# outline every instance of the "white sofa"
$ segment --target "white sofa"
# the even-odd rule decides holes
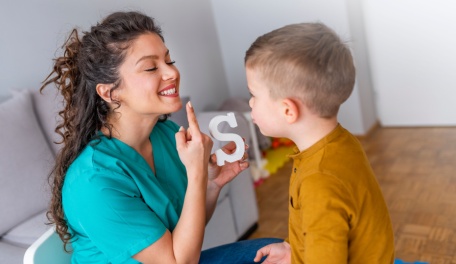
[[[61,105],[60,97],[55,95],[50,86],[42,96],[37,90],[26,90],[13,92],[12,97],[0,103],[0,263],[17,264],[22,263],[24,252],[33,242],[49,228],[45,214],[49,201],[49,190],[47,178],[56,153],[59,149],[59,145],[52,143],[59,139],[54,131],[58,110]],[[218,206],[211,220],[207,225],[203,247],[204,249],[246,238],[256,227],[258,216],[257,205],[250,170],[246,170],[223,189],[218,200]],[[219,132],[234,132],[246,138],[246,142],[250,142],[250,135],[247,121],[242,114],[234,112],[239,126],[233,129],[223,123],[219,125]],[[207,134],[209,121],[215,116],[227,112],[201,112],[197,114],[201,129]],[[178,123],[182,123],[182,113],[178,113],[170,118]],[[214,150],[219,148],[227,142],[218,142],[214,140]]]

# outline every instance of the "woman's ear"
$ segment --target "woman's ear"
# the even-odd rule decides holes
[[[282,111],[285,117],[286,121],[290,124],[291,124],[297,121],[300,115],[300,110],[298,104],[295,100],[288,98],[286,98],[282,100],[283,111],[282,109]]]
[[[111,92],[112,84],[97,84],[96,89],[98,95],[105,101],[109,103],[113,102],[112,101],[111,96]]]

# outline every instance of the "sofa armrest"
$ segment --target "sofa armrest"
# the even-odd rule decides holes
[[[229,199],[231,200],[232,208],[235,220],[236,227],[238,234],[238,238],[245,238],[246,233],[250,231],[257,223],[259,217],[258,210],[258,205],[254,188],[253,180],[250,169],[247,169],[237,176],[230,184],[229,195]]]

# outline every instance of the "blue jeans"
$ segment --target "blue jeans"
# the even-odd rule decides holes
[[[274,243],[280,243],[284,240],[275,238],[260,238],[258,239],[244,240],[208,249],[201,252],[199,264],[216,264],[220,263],[227,264],[250,264],[262,263],[266,257],[265,257],[259,262],[255,262],[253,261],[256,255],[257,250],[267,245]]]

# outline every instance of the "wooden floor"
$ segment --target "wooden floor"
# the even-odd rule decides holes
[[[426,261],[433,264],[456,264],[456,128],[378,128],[367,137],[361,140],[382,189],[391,215],[395,236],[396,257],[408,262],[415,261]],[[289,176],[293,165],[289,162],[256,189],[260,215],[259,226],[250,238],[265,237],[287,237],[287,226],[288,211],[287,207]]]

